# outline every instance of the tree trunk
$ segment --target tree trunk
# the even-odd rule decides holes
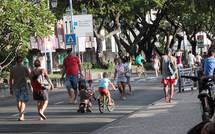
[[[107,67],[104,62],[103,57],[104,56],[103,53],[103,40],[99,38],[97,38],[97,48],[96,59],[98,64],[100,68],[105,69],[107,69]]]
[[[126,52],[123,48],[121,43],[117,35],[115,35],[117,34],[113,35],[115,39],[116,43],[118,47],[118,53],[120,57],[121,58],[125,56],[126,56]]]

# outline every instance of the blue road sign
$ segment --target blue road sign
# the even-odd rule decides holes
[[[74,34],[65,34],[65,44],[68,45],[76,45],[76,35]]]

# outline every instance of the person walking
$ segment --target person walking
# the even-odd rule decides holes
[[[187,56],[188,60],[188,66],[194,68],[195,66],[194,65],[195,61],[195,57],[190,50],[188,53],[188,58]]]
[[[120,58],[118,58],[118,65],[115,66],[114,80],[115,82],[116,75],[118,72],[118,79],[117,86],[121,94],[121,98],[124,100],[126,99],[125,97],[126,91],[125,86],[126,88],[126,82],[127,80],[125,76],[125,73],[129,72],[128,71],[127,67],[123,64],[122,63],[122,59]]]
[[[50,82],[50,90],[52,91],[54,87],[51,80],[48,75],[46,70],[41,68],[41,64],[40,60],[35,60],[34,64],[35,68],[32,72],[32,77],[33,83],[32,81],[33,93],[33,97],[35,101],[36,99],[37,103],[37,108],[39,116],[39,120],[46,120],[46,115],[45,117],[44,112],[48,105],[48,99],[49,101],[48,93],[48,89],[42,89],[41,85],[42,84],[38,83],[37,78],[40,74],[43,74],[46,79]]]
[[[129,90],[128,94],[132,95],[130,94],[132,94],[132,90],[130,80],[131,74],[128,62],[129,62],[128,59],[124,59],[123,61],[123,65],[124,63],[128,70],[127,74],[126,72],[125,75],[127,79],[126,84],[128,84],[129,88]]]
[[[21,56],[17,56],[16,59],[16,65],[12,66],[10,70],[10,76],[9,80],[10,94],[13,95],[15,93],[17,101],[17,107],[20,115],[18,120],[21,121],[25,120],[24,115],[25,106],[26,106],[25,102],[27,102],[29,98],[28,93],[27,83],[26,76],[28,76],[32,82],[32,78],[28,68],[24,65],[22,64],[23,58]],[[13,84],[12,82],[13,79]]]
[[[171,103],[172,101],[172,99],[174,91],[174,87],[175,79],[178,79],[178,73],[175,74],[171,76],[169,73],[168,66],[169,66],[169,62],[172,62],[174,65],[176,69],[177,67],[176,62],[176,58],[175,58],[171,55],[172,51],[171,48],[167,48],[169,49],[166,49],[166,53],[163,57],[162,55],[161,64],[160,70],[163,78],[161,83],[164,84],[164,88],[165,98],[167,103]],[[168,90],[168,83],[170,83],[170,95],[169,97]]]
[[[127,55],[125,58],[127,62],[129,68],[131,68],[132,60],[131,56],[130,56],[128,52]]]
[[[153,59],[153,64],[152,62],[153,66],[153,67],[155,70],[156,77],[158,77],[159,71],[160,62],[156,54]]]
[[[182,59],[182,53],[179,48],[176,53],[177,64],[177,68],[183,68]]]
[[[198,66],[201,66],[201,62],[202,58],[199,53],[199,51],[196,56],[196,62]]]
[[[78,75],[78,68],[80,73],[80,74],[83,78],[84,77],[82,73],[81,67],[80,60],[78,57],[73,55],[72,48],[68,48],[70,49],[67,49],[67,53],[68,55],[63,61],[63,71],[62,75],[61,80],[63,80],[65,74],[66,74],[65,83],[69,97],[70,97],[70,101],[69,99],[68,103],[72,103],[72,100],[74,104],[75,103],[77,103],[77,91]],[[72,91],[71,89],[73,88],[74,97],[74,101],[73,101]]]

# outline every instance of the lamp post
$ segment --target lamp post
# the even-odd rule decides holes
[[[46,53],[46,39],[44,40],[45,52],[45,61],[46,65],[45,65],[47,69],[48,74],[50,74],[52,71],[52,65],[51,67],[52,63],[52,53],[53,52],[49,51],[48,56]],[[56,9],[57,7],[57,0],[51,0],[51,4],[52,8]],[[48,2],[48,7],[49,5],[49,0]],[[47,61],[46,62],[46,57],[47,57]]]
[[[82,14],[87,14],[87,10],[84,6],[82,9]]]

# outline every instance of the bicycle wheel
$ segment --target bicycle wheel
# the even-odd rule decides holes
[[[210,117],[209,109],[210,109],[208,102],[208,97],[206,96],[207,97],[200,98],[202,111],[202,120],[205,121],[209,121]]]
[[[112,100],[113,105],[109,105],[107,106],[107,110],[110,112],[114,110],[115,106],[115,103],[113,99]]]
[[[106,105],[104,100],[105,98],[97,100],[99,101],[99,109],[100,113],[103,113],[105,111],[105,107]]]

